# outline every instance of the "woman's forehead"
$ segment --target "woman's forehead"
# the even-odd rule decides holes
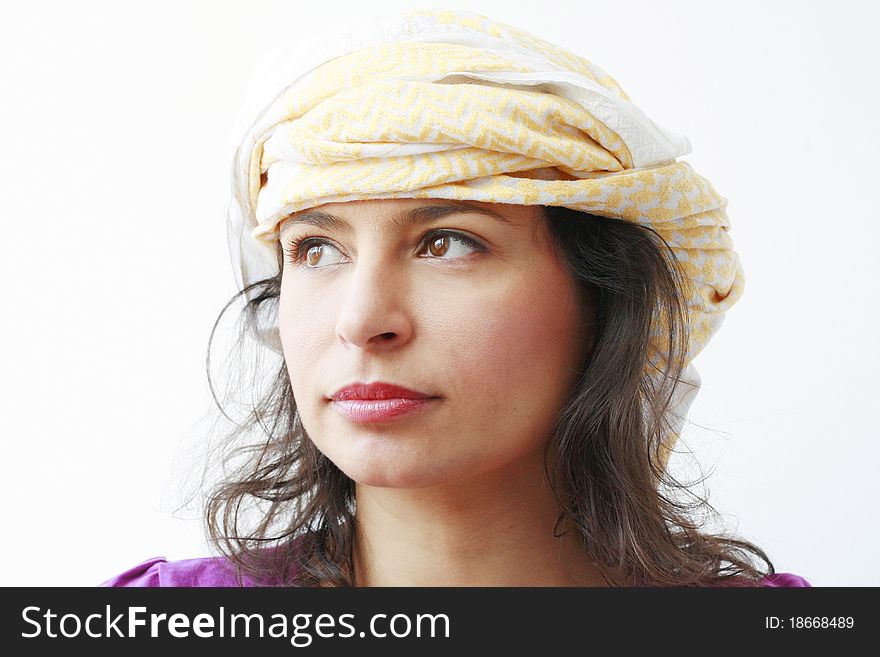
[[[327,203],[296,212],[282,221],[279,226],[279,234],[291,226],[305,224],[330,230],[347,230],[361,222],[390,222],[392,228],[402,230],[412,226],[436,220],[447,216],[465,214],[478,214],[512,228],[533,222],[542,215],[542,207],[487,202],[440,199],[369,199],[355,201]]]
[[[534,214],[538,206],[518,205],[484,201],[434,198],[378,198],[341,202],[333,202],[321,204],[292,214],[291,217],[313,211],[321,211],[342,216],[360,213],[394,214],[407,211],[413,208],[439,206],[452,206],[467,210],[474,210],[488,213],[492,212],[505,216],[512,217],[523,213]]]

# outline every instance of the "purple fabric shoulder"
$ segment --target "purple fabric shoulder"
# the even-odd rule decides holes
[[[254,585],[245,578],[241,585],[237,579],[234,568],[224,557],[209,557],[169,561],[163,557],[153,557],[123,572],[100,584],[101,587],[238,587],[242,586],[249,587]]]
[[[771,575],[763,578],[761,585],[763,587],[813,587],[808,581],[802,577],[791,573],[784,572]]]
[[[239,584],[233,567],[224,557],[209,557],[170,561],[162,557],[154,557],[134,566],[99,585],[105,587],[254,587],[254,583],[246,578]],[[781,572],[763,578],[760,587],[813,587],[810,583],[802,577],[791,573]]]

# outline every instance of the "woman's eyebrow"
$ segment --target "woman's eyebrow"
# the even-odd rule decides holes
[[[463,202],[453,202],[445,204],[416,207],[399,213],[392,221],[392,230],[396,232],[404,230],[412,225],[430,222],[449,215],[461,213],[476,213],[491,217],[504,224],[509,225],[513,223],[511,219],[499,213],[488,208]],[[350,230],[351,226],[344,218],[319,210],[309,210],[289,217],[282,221],[279,227],[279,235],[291,225],[304,224],[331,231],[344,232]]]

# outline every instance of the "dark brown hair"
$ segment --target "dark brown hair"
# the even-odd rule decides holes
[[[583,310],[592,327],[592,342],[570,399],[561,410],[545,451],[546,473],[562,509],[557,523],[581,534],[585,550],[613,585],[707,586],[718,585],[754,585],[775,569],[765,553],[751,542],[703,530],[707,518],[718,516],[705,497],[693,492],[699,481],[679,483],[665,467],[664,438],[670,433],[669,411],[673,390],[683,371],[688,327],[683,301],[687,286],[671,249],[653,230],[640,225],[557,207],[544,207],[544,221],[554,249],[579,286]],[[212,393],[223,415],[234,422],[219,448],[224,474],[205,500],[206,533],[247,579],[266,585],[351,586],[355,510],[354,483],[312,444],[300,422],[283,357],[265,348],[244,362],[254,367],[251,378],[238,374],[229,378],[250,393],[251,401],[219,401],[211,374],[211,350],[220,319],[238,299],[247,299],[238,317],[238,338],[232,351],[243,354],[243,343],[276,318],[282,274],[250,285],[224,307],[209,339],[207,364]],[[659,364],[649,357],[649,336],[658,322],[664,325],[669,358]],[[239,421],[229,415],[237,407],[244,415]],[[266,367],[266,357],[276,359]]]

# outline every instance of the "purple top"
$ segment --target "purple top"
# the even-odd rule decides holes
[[[143,562],[104,582],[100,586],[109,587],[239,587],[233,567],[222,557],[210,557],[169,561],[162,557],[154,557]],[[812,587],[807,580],[797,575],[783,572],[766,577],[762,580],[761,587]],[[256,586],[245,578],[244,586],[249,587]]]
[[[168,561],[163,557],[154,557],[143,562],[100,584],[103,587],[239,587],[233,567],[223,557],[210,557]],[[255,585],[245,578],[243,584],[249,587]]]

